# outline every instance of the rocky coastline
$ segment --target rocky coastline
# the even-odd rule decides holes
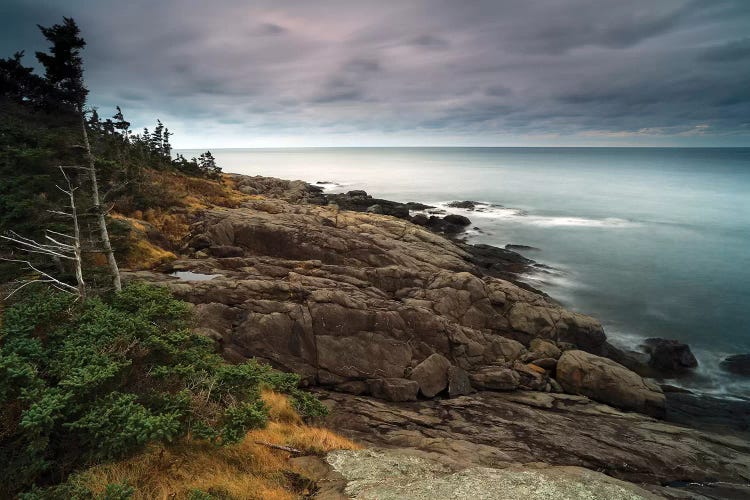
[[[692,361],[682,346],[652,341],[649,354],[625,352],[610,345],[598,320],[565,309],[521,278],[539,265],[511,249],[465,243],[459,236],[471,221],[451,214],[429,213],[434,207],[375,199],[362,190],[333,196],[306,182],[234,175],[231,182],[250,198],[238,208],[215,207],[197,213],[177,260],[160,270],[127,272],[125,277],[167,285],[177,296],[194,304],[198,331],[216,340],[223,355],[231,361],[255,357],[283,370],[299,373],[307,386],[314,387],[333,410],[327,425],[376,448],[394,449],[445,468],[446,475],[488,466],[498,470],[539,461],[550,467],[581,467],[641,485],[645,493],[627,498],[739,498],[750,493],[750,445],[747,438],[750,407],[715,404],[711,410],[687,393],[665,390],[645,376],[692,367]],[[175,272],[194,273],[189,280],[174,276]]]

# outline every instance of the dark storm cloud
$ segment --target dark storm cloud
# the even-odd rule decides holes
[[[77,19],[89,44],[85,56],[91,102],[105,109],[121,103],[134,124],[151,126],[158,114],[177,134],[175,142],[242,145],[247,137],[264,137],[333,144],[344,134],[357,135],[365,143],[437,143],[493,143],[500,137],[531,141],[646,140],[725,142],[726,136],[745,144],[750,140],[750,37],[750,2],[743,0],[630,0],[472,0],[416,0],[399,2],[332,0],[258,1],[136,0],[128,2],[73,0],[67,2],[7,0],[0,5],[0,49],[4,55],[25,47],[28,55],[45,47],[34,24],[51,24],[67,14]]]
[[[744,39],[732,41],[724,44],[706,49],[701,55],[702,58],[709,61],[724,62],[731,62],[750,59],[750,38],[744,38]]]
[[[426,34],[425,35],[421,35],[411,40],[411,43],[414,45],[434,49],[444,49],[449,47],[450,43],[446,40],[437,36]]]
[[[287,30],[279,25],[271,23],[262,23],[259,27],[259,32],[266,35],[277,35],[285,33]]]

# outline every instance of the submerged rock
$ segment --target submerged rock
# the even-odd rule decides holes
[[[453,201],[448,203],[447,206],[453,208],[459,208],[471,210],[474,210],[476,206],[480,202],[466,200],[464,201]]]
[[[634,372],[611,360],[579,350],[564,351],[557,364],[556,371],[556,379],[567,393],[580,394],[625,410],[635,411],[658,417],[663,417],[665,413],[665,396],[659,387],[646,381]]]
[[[723,359],[720,364],[721,368],[731,373],[742,376],[750,377],[750,353],[746,354],[737,354],[729,356]]]
[[[514,244],[506,244],[504,248],[508,250],[512,250],[515,251],[519,250],[524,251],[540,251],[540,249],[536,247],[526,245]]]

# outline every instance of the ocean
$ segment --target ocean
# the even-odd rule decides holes
[[[554,272],[527,277],[530,282],[570,309],[589,314],[601,320],[612,343],[631,348],[647,337],[674,338],[689,344],[699,361],[698,371],[671,383],[715,395],[750,397],[750,382],[723,372],[718,365],[725,355],[750,352],[750,148],[302,148],[298,149],[221,149],[212,151],[223,171],[322,182],[332,191],[363,189],[373,196],[400,201],[417,201],[444,207],[452,200],[483,201],[482,211],[448,209],[473,220],[468,240],[500,246],[515,244],[538,248],[522,252],[528,257],[554,268]],[[179,151],[189,157],[201,151]]]

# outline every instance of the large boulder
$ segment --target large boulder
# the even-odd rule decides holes
[[[448,371],[451,366],[451,362],[439,353],[434,353],[416,366],[412,371],[410,378],[418,383],[421,393],[426,397],[433,397],[445,389],[448,385]]]
[[[368,381],[368,388],[373,397],[395,402],[416,401],[419,388],[418,383],[411,380],[399,378],[388,378],[384,379],[373,379]]]
[[[665,397],[661,390],[653,384],[647,382],[640,376],[614,361],[579,350],[571,350],[563,353],[557,364],[556,371],[556,379],[567,393],[583,395],[625,410],[635,411],[658,417],[663,417],[665,413]]]
[[[644,341],[643,348],[650,356],[649,365],[659,371],[669,374],[683,372],[697,367],[698,363],[689,346],[676,340],[657,338],[649,338]]]

